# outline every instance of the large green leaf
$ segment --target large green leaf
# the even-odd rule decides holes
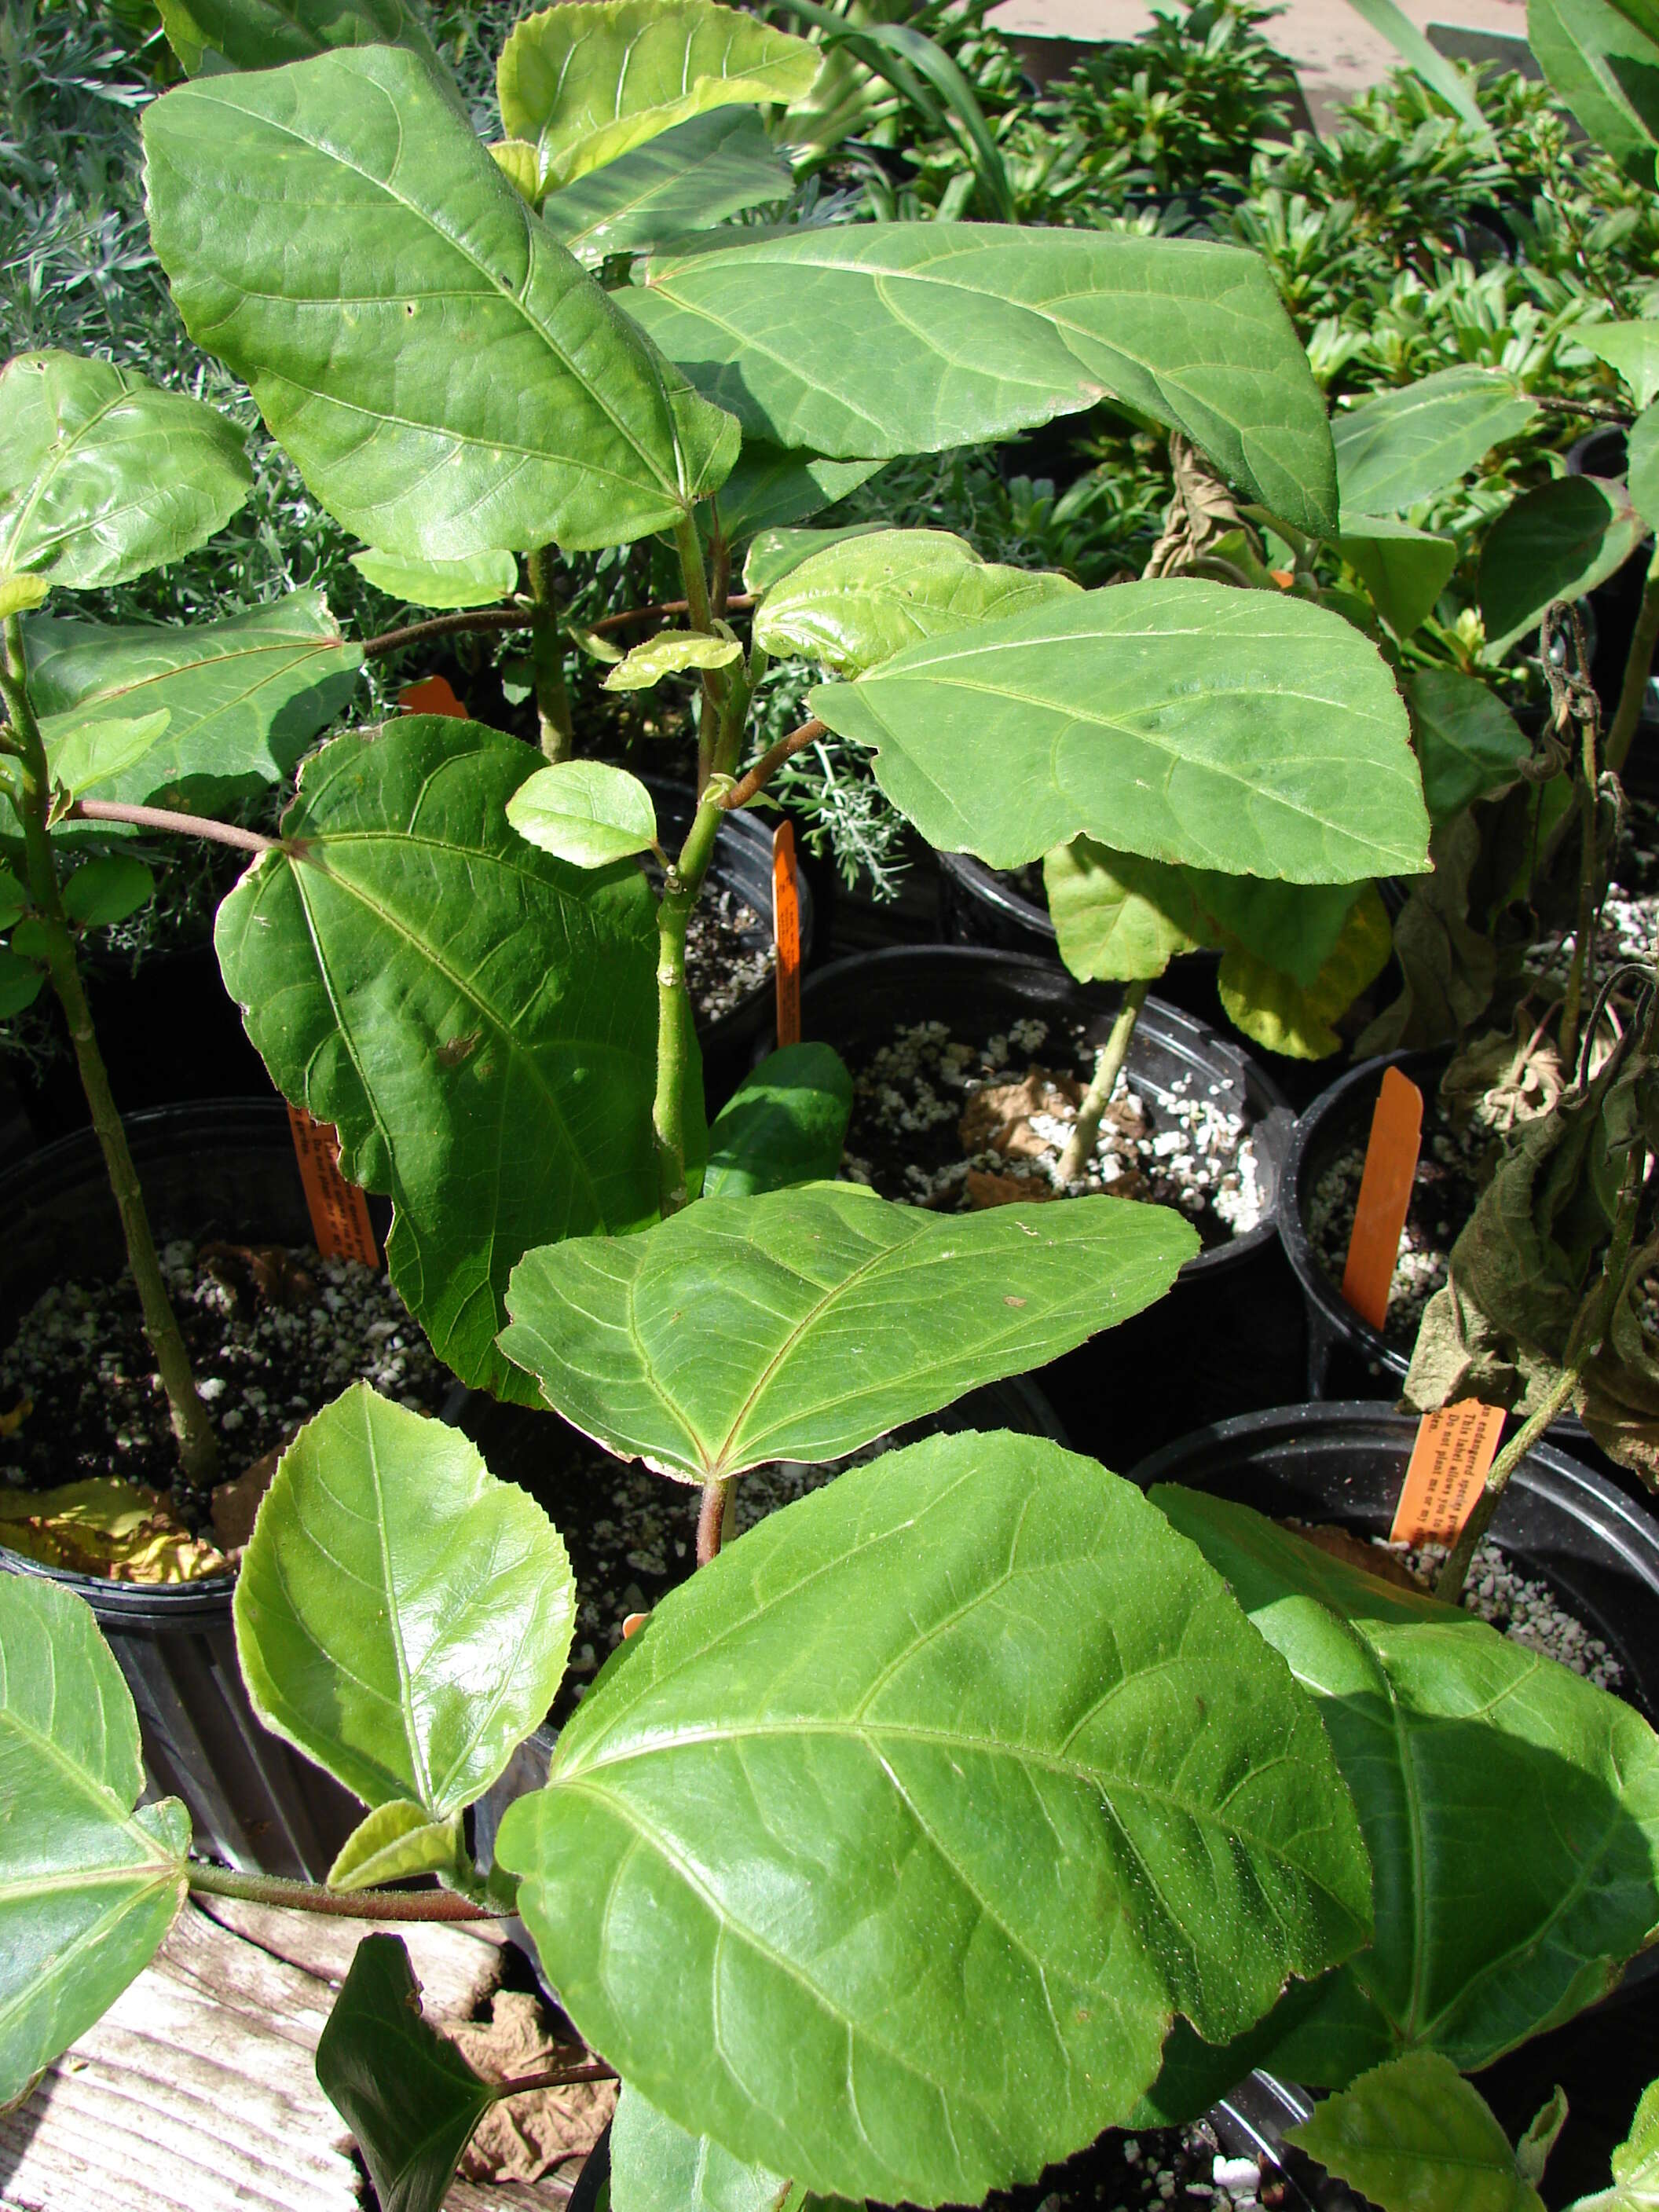
[[[368,2166],[380,2212],[440,2212],[463,2150],[496,2095],[451,2041],[424,2019],[405,1944],[394,1934],[368,1935],[360,1943],[317,2046],[315,2065],[319,2083],[350,2129]]]
[[[809,1042],[779,1048],[757,1065],[711,1124],[703,1197],[749,1197],[762,1192],[833,1177],[839,1165],[853,1097],[852,1079],[836,1051],[825,1043]]]
[[[1654,2082],[1644,2092],[1626,2138],[1612,2154],[1613,2185],[1607,2191],[1577,2201],[1571,2212],[1659,2212],[1659,2082]]]
[[[1431,612],[1458,559],[1455,541],[1419,530],[1384,516],[1361,520],[1341,533],[1341,556],[1362,578],[1377,610],[1398,638],[1408,637]]]
[[[1315,1715],[1212,1574],[1129,1486],[1051,1443],[999,1433],[933,1438],[861,1467],[763,1521],[664,1601],[593,1687],[559,1741],[548,1788],[508,1809],[498,1846],[544,1966],[581,2033],[682,2129],[708,2132],[734,2156],[854,2199],[967,2203],[1082,2145],[1127,2114],[1178,2009],[1210,2033],[1257,2015],[1284,1984],[1364,1940],[1370,1881],[1351,1807]]]
[[[1287,2138],[1385,2212],[1544,2212],[1543,2202],[1520,2166],[1515,2151],[1485,2100],[1449,2061],[1431,2051],[1414,2051],[1382,2065],[1363,2076],[1352,2088],[1318,2105],[1311,2119],[1287,2130]]]
[[[1516,500],[1500,515],[1485,541],[1479,573],[1479,597],[1489,658],[1496,659],[1538,625],[1547,606],[1555,600],[1581,599],[1620,568],[1645,537],[1647,529],[1623,483],[1583,475],[1569,475],[1542,483]]]
[[[266,1723],[371,1806],[411,1802],[441,1821],[478,1798],[549,1709],[562,1674],[574,1620],[574,1584],[562,1543],[546,1516],[524,1492],[490,1475],[477,1449],[459,1431],[399,1407],[359,1382],[306,1424],[283,1453],[244,1556],[234,1600],[238,1656],[254,1706]]]
[[[242,434],[234,424],[194,398],[160,390],[132,371],[61,351],[15,356],[0,372],[0,571],[33,569],[50,585],[86,589],[122,582],[184,556],[206,542],[246,501],[252,483]]]
[[[625,2083],[619,2096],[611,2136],[611,2199],[613,2212],[781,2212],[792,2185],[787,2178],[736,2160],[708,2136],[690,2135],[653,2106],[635,2086]]]
[[[141,754],[119,754],[120,766],[96,780],[95,797],[137,804],[161,798],[185,801],[202,811],[258,791],[289,774],[314,738],[345,709],[362,665],[361,648],[343,636],[320,592],[303,591],[241,615],[183,628],[149,624],[109,628],[86,623],[39,619],[26,625],[31,689],[54,765],[64,746],[110,726],[167,712]]]
[[[909,646],[992,619],[1009,618],[1079,593],[1080,586],[1065,575],[984,562],[965,539],[939,530],[885,530],[848,536],[808,556],[766,592],[754,620],[754,641],[772,656],[805,655],[841,678],[854,678]]]
[[[616,544],[672,525],[725,477],[737,453],[735,426],[696,397],[534,217],[415,54],[368,46],[252,76],[204,78],[163,95],[143,116],[152,234],[187,328],[242,376],[320,502],[349,529],[383,551],[427,559],[535,548],[553,538],[571,549]]]
[[[1176,1526],[1198,1543],[1261,1631],[1314,1694],[1355,1799],[1376,1869],[1376,1942],[1302,2002],[1297,2020],[1275,2037],[1273,2021],[1244,2063],[1270,2062],[1295,2078],[1334,2087],[1405,2049],[1432,2049],[1471,2071],[1603,1996],[1659,1919],[1659,1740],[1632,1708],[1474,1617],[1365,1575],[1246,1509],[1182,1488],[1160,1487],[1152,1495]],[[1217,2059],[1218,2087],[1237,2076],[1232,2055]]]
[[[1350,410],[1338,414],[1332,422],[1345,529],[1358,531],[1360,518],[1392,514],[1446,490],[1477,465],[1492,447],[1517,434],[1533,419],[1537,406],[1514,377],[1501,371],[1463,364],[1434,373],[1411,385],[1376,394]]]
[[[477,554],[456,560],[439,561],[411,559],[369,549],[351,556],[353,564],[369,581],[390,597],[420,606],[450,609],[469,608],[493,605],[511,596],[518,583],[518,565],[512,554],[501,551]]]
[[[1413,670],[1406,681],[1406,696],[1430,817],[1437,827],[1477,800],[1514,782],[1531,750],[1530,742],[1513,717],[1486,683],[1451,669],[1431,665]]]
[[[1187,434],[1275,514],[1301,528],[1328,535],[1337,520],[1333,459],[1322,398],[1264,263],[1250,252],[1217,245],[1085,231],[931,222],[814,228],[650,264],[647,289],[623,292],[620,301],[708,394],[740,416],[746,434],[848,459],[927,452],[1000,438],[1111,396]]]
[[[1185,579],[1143,581],[1087,592],[906,650],[854,684],[817,687],[809,704],[833,730],[876,748],[875,775],[888,796],[938,848],[969,851],[998,868],[1024,866],[1081,833],[1157,860],[1321,884],[1425,867],[1427,825],[1403,707],[1376,649],[1340,616],[1291,597]]]
[[[52,1582],[23,1574],[0,1573],[0,2107],[22,2095],[33,2077],[99,2018],[155,1953],[184,1901],[191,1826],[184,1807],[171,1798],[134,1812],[144,1781],[137,1717],[129,1690],[85,1601]]]
[[[406,46],[434,67],[441,66],[416,9],[405,0],[156,0],[167,39],[188,75],[258,70],[307,58],[341,47],[380,44]]]
[[[339,738],[307,766],[281,850],[263,855],[222,907],[215,934],[226,981],[279,1089],[339,1130],[345,1174],[397,1201],[388,1255],[394,1280],[446,1362],[466,1382],[534,1395],[494,1347],[508,1273],[525,1249],[560,1237],[637,1227],[655,1217],[659,1176],[651,1125],[656,1036],[656,926],[651,891],[635,865],[581,872],[535,851],[509,825],[505,803],[542,760],[518,739],[452,719],[411,716],[373,738]]]
[[[562,0],[563,3],[521,19],[501,49],[496,81],[503,123],[513,137],[536,144],[541,181],[553,187],[566,185],[691,118],[732,104],[790,103],[806,95],[817,75],[822,56],[810,43],[713,0]]]
[[[1659,146],[1659,10],[1651,0],[1528,0],[1528,40],[1547,80],[1594,143],[1607,152],[1638,182],[1651,187],[1656,181],[1656,150]]]
[[[1630,387],[1638,408],[1645,408],[1659,397],[1659,320],[1640,319],[1632,321],[1593,325],[1574,329],[1573,341],[1615,368]]]
[[[726,107],[697,116],[548,197],[541,204],[542,220],[571,253],[589,266],[611,255],[650,250],[692,231],[712,227],[747,207],[786,198],[792,189],[792,173],[773,151],[760,118],[750,109]]]
[[[701,1482],[777,1459],[830,1461],[994,1379],[1040,1364],[1154,1301],[1197,1247],[1192,1230],[1170,1211],[1103,1197],[950,1218],[880,1200],[860,1186],[821,1183],[741,1199],[707,1199],[641,1236],[572,1241],[527,1255],[512,1278],[502,1347],[535,1377],[546,1400],[589,1436],[683,1480]]]

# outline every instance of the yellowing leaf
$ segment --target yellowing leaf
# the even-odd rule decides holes
[[[1229,1017],[1243,1033],[1268,1049],[1298,1059],[1317,1059],[1339,1050],[1342,1040],[1333,1024],[1387,963],[1392,944],[1389,916],[1374,886],[1369,884],[1354,903],[1335,946],[1310,986],[1305,988],[1238,947],[1224,952],[1218,979],[1221,1001]]]
[[[98,1478],[40,1492],[12,1489],[0,1495],[0,1544],[47,1565],[123,1581],[152,1583],[180,1583],[228,1571],[228,1562],[213,1546],[192,1537],[175,1518],[166,1498],[117,1478]],[[7,1417],[14,1427],[28,1407]]]

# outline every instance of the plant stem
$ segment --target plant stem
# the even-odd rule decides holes
[[[699,1568],[707,1565],[720,1551],[727,1535],[734,1510],[735,1479],[728,1477],[707,1483],[703,1487],[699,1513],[696,1544],[696,1562]]]
[[[468,1922],[495,1920],[508,1917],[447,1890],[408,1892],[368,1889],[354,1892],[331,1890],[301,1881],[246,1874],[192,1860],[187,1869],[188,1885],[193,1892],[327,1916],[385,1921]]]
[[[825,724],[814,717],[779,739],[728,791],[722,804],[730,810],[747,805],[764,787],[787,760],[828,733]]]
[[[532,607],[532,656],[541,750],[550,762],[568,761],[574,748],[569,700],[563,672],[563,656],[557,588],[557,555],[551,546],[534,550],[526,556],[526,567]]]
[[[1579,1363],[1564,1367],[1543,1402],[1498,1454],[1486,1476],[1485,1486],[1443,1567],[1435,1584],[1435,1595],[1447,1603],[1458,1603],[1475,1550],[1494,1516],[1508,1480],[1571,1397],[1592,1352],[1587,1349]]]
[[[676,543],[687,593],[686,608],[690,628],[707,635],[715,634],[701,541],[694,517],[687,514],[677,526]],[[726,689],[718,671],[704,671],[702,682],[702,709],[699,724],[696,787],[700,799],[715,764]]]
[[[1541,410],[1589,418],[1628,428],[1635,420],[1629,410],[1613,403],[1530,393],[1527,395],[1531,404]]]
[[[1616,775],[1622,775],[1641,714],[1653,667],[1656,646],[1659,644],[1659,559],[1650,571],[1626,664],[1619,699],[1604,750],[1607,768]]]
[[[489,2085],[498,2100],[535,2091],[577,2082],[620,2080],[616,2070],[599,2060],[562,2069],[553,2069]]]
[[[1594,711],[1586,714],[1580,726],[1583,784],[1579,796],[1581,845],[1577,918],[1574,948],[1565,992],[1559,1040],[1562,1068],[1571,1070],[1576,1060],[1581,1012],[1586,994],[1593,992],[1597,908],[1597,840],[1598,776],[1596,718]]]
[[[1128,983],[1110,1033],[1098,1053],[1091,1082],[1081,1104],[1058,1168],[1058,1180],[1066,1184],[1085,1176],[1098,1136],[1101,1121],[1126,1059],[1137,1019],[1149,988],[1146,979]]]
[[[137,1176],[98,1046],[78,969],[74,939],[64,907],[47,825],[52,793],[42,735],[27,696],[26,654],[20,619],[14,616],[6,619],[4,666],[0,683],[14,734],[21,745],[21,814],[31,895],[45,930],[47,972],[65,1017],[84,1091],[121,1222],[130,1267],[138,1291],[145,1332],[157,1364],[186,1485],[199,1494],[211,1488],[218,1472],[218,1444],[209,1415],[197,1391],[184,1341],[166,1289]]]
[[[196,836],[256,854],[279,848],[280,841],[247,829],[188,813],[141,805],[91,800],[77,800],[70,810],[70,817],[85,820],[117,822]]]
[[[501,607],[444,613],[370,637],[360,648],[365,659],[380,658],[412,645],[459,634],[499,633],[531,628],[534,618],[529,608]]]
[[[667,871],[659,905],[659,1019],[656,1089],[653,1115],[659,1164],[659,1200],[664,1216],[678,1212],[687,1203],[685,1159],[685,1094],[697,1060],[694,1016],[685,981],[685,943],[690,918],[701,890],[724,812],[720,799],[725,784],[718,779],[707,787],[677,860]]]

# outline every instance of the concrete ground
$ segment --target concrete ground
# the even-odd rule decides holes
[[[1346,0],[1286,0],[1267,35],[1294,62],[1317,128],[1329,129],[1335,109],[1355,94],[1382,79],[1397,58],[1390,46]],[[1088,43],[1133,38],[1150,22],[1153,10],[1148,0],[1001,0],[988,20],[1011,36]],[[1525,0],[1401,0],[1405,12],[1422,27],[1447,23],[1474,33],[1497,33],[1504,40],[1525,40]],[[1467,58],[1486,58],[1486,40]],[[1465,41],[1450,45],[1452,51],[1466,52]],[[1504,50],[1495,45],[1489,49],[1494,59]]]

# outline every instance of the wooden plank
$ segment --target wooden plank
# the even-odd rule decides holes
[[[470,2020],[500,1978],[505,1939],[496,1923],[471,1924],[400,1923],[394,1931],[404,1939],[423,1993],[424,2008],[434,2019]],[[200,1899],[204,1913],[279,1961],[285,1961],[327,1984],[331,1993],[324,2001],[325,2014],[331,2001],[331,1990],[343,1983],[361,1939],[374,1929],[375,1923],[277,1909],[219,1898]]]

